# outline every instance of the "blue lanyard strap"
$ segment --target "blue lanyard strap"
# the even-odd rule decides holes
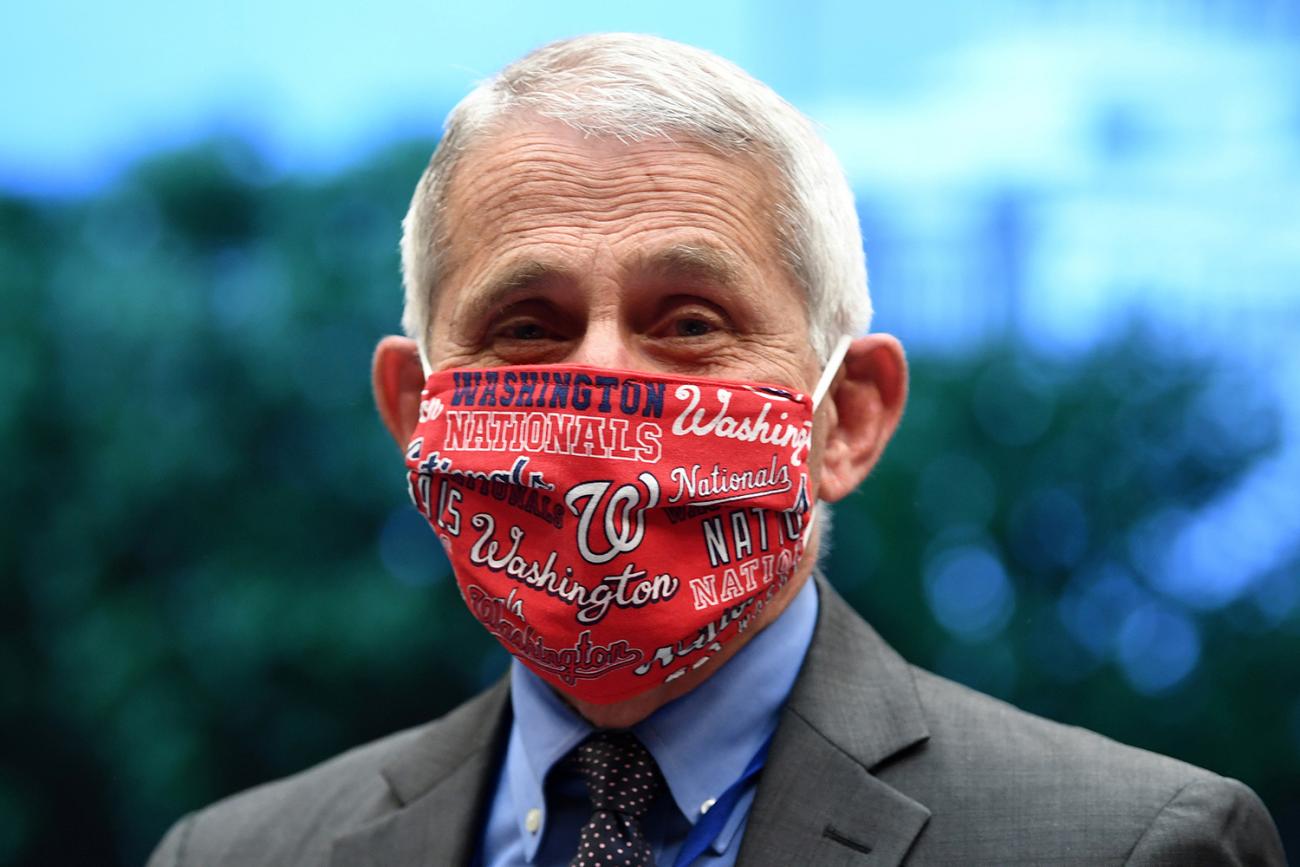
[[[764,765],[773,737],[769,737],[760,747],[738,779],[718,797],[706,813],[695,823],[683,844],[674,863],[674,867],[688,867],[707,850],[723,829],[748,785],[759,773]]]

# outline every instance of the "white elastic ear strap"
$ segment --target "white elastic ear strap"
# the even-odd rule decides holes
[[[851,342],[853,338],[849,335],[844,335],[837,342],[830,355],[812,397],[814,411],[817,409],[822,399],[828,390],[838,370],[842,363]]]
[[[853,339],[851,335],[844,335],[837,342],[829,356],[826,365],[816,386],[813,395],[813,409],[815,412],[822,399],[828,391]],[[801,535],[803,541],[806,546],[817,515],[817,504],[814,503],[808,514],[808,520]]]

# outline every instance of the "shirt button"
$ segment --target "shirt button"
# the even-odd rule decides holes
[[[709,810],[713,807],[716,802],[715,798],[710,798],[701,803],[700,810],[701,815],[707,814]]]
[[[533,834],[537,833],[541,825],[542,814],[540,809],[534,808],[528,811],[525,818],[525,826],[528,832]]]

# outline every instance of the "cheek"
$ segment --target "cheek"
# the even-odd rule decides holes
[[[436,370],[464,367],[475,367],[482,366],[480,355],[468,347],[459,345],[445,337],[441,337],[435,332],[433,342],[429,349],[430,356],[429,361],[432,367]]]
[[[810,450],[809,469],[814,492],[820,498],[820,488],[824,472],[823,465],[828,456],[828,448],[833,449],[835,445],[830,442],[830,434],[835,422],[835,414],[832,405],[823,404],[814,416],[813,436]]]

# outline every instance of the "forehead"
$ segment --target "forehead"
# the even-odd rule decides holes
[[[458,164],[447,193],[443,288],[480,282],[484,272],[511,260],[527,267],[584,268],[596,257],[621,267],[653,266],[664,260],[731,267],[763,279],[786,278],[777,228],[780,196],[769,163],[753,154],[724,155],[700,144],[659,138],[638,142],[588,136],[555,122],[531,121],[510,124],[473,145]]]

